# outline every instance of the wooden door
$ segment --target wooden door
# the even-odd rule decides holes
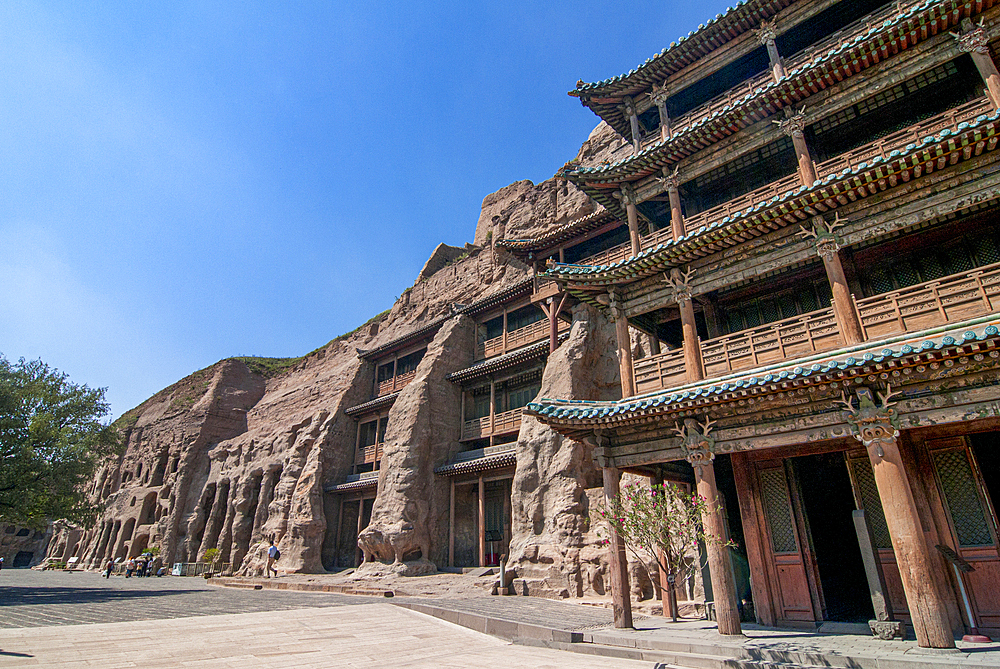
[[[808,567],[793,504],[788,474],[783,460],[758,461],[755,468],[759,494],[757,500],[763,537],[761,542],[762,554],[769,577],[770,600],[778,623],[814,622],[816,618],[808,575]]]
[[[909,622],[908,606],[885,517],[875,480],[871,462],[866,452],[851,454],[848,459],[853,490],[858,508],[863,510],[874,540],[874,546],[881,564],[886,586],[889,603],[896,619]]]
[[[950,535],[950,547],[976,569],[963,576],[979,626],[985,633],[995,636],[1000,632],[1000,558],[997,539],[998,530],[995,515],[974,455],[964,437],[927,441],[928,448],[940,499],[939,513],[943,512]]]

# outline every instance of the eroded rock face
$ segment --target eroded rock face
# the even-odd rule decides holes
[[[372,569],[371,559],[387,561],[408,573],[427,571],[447,558],[447,545],[441,545],[440,536],[447,537],[449,494],[447,482],[434,475],[434,468],[446,463],[458,452],[461,427],[461,387],[444,379],[447,374],[469,366],[472,362],[475,342],[475,323],[470,317],[458,316],[445,324],[429,346],[416,371],[416,376],[400,393],[389,413],[385,450],[370,524],[360,535],[359,544],[367,560],[362,569]]]
[[[578,597],[589,593],[604,594],[607,571],[605,553],[600,537],[590,528],[590,509],[602,493],[601,475],[593,461],[591,447],[566,439],[532,417],[524,417],[518,439],[516,471],[512,487],[513,536],[511,546],[511,563],[527,584],[529,593],[571,597]],[[583,304],[574,307],[572,328],[568,340],[551,355],[542,378],[540,397],[615,399],[621,396],[618,368],[606,351],[614,349],[614,326],[597,310]]]

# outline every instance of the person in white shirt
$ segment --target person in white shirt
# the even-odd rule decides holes
[[[278,550],[274,543],[273,539],[269,540],[270,545],[267,550],[267,556],[266,569],[265,571],[267,578],[271,578],[271,572],[273,571],[276,578],[278,574],[273,565],[279,554]]]

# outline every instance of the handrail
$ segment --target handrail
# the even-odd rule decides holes
[[[399,391],[412,381],[416,374],[416,369],[394,376],[378,384],[377,397],[379,397]]]
[[[503,334],[478,344],[476,348],[476,360],[493,357],[544,339],[549,336],[549,321],[545,317],[528,325],[506,333],[506,347]],[[568,328],[569,324],[564,321],[560,320],[557,327],[560,332]]]
[[[831,174],[837,174],[879,156],[886,160],[893,151],[899,151],[945,129],[957,131],[960,124],[972,121],[980,115],[992,112],[992,106],[987,97],[980,97],[849,151],[816,165],[817,176],[821,179]],[[802,187],[801,179],[796,172],[778,180],[685,219],[684,226],[687,235],[695,234],[700,228]],[[608,265],[631,257],[630,243],[621,244],[580,260],[579,265]],[[647,249],[673,238],[669,227],[640,238],[641,249]]]
[[[469,420],[463,422],[462,437],[464,439],[485,437],[519,429],[521,420],[522,408],[517,408],[508,411]]]

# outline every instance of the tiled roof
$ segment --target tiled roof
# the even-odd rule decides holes
[[[598,211],[558,226],[537,237],[528,239],[504,239],[497,242],[496,246],[507,249],[517,255],[526,255],[530,252],[549,249],[563,241],[569,240],[596,229],[615,220],[614,216],[602,206]]]
[[[392,405],[399,394],[397,390],[397,392],[375,398],[367,402],[345,409],[344,413],[350,416],[361,415]]]
[[[995,350],[1000,332],[1000,315],[993,315],[926,331],[901,335],[876,342],[869,342],[840,350],[741,372],[727,376],[611,402],[576,400],[541,399],[526,406],[523,412],[550,424],[569,423],[596,425],[685,410],[695,406],[720,403],[752,395],[763,395],[790,387],[823,383],[835,376],[859,372],[868,366],[908,362],[918,364],[913,360],[971,346],[985,349],[981,343],[986,342]]]
[[[426,325],[392,340],[373,349],[367,350],[358,349],[358,354],[360,358],[368,360],[375,359],[384,354],[421,339],[431,337],[442,324],[453,316],[450,314],[435,319]]]
[[[958,25],[962,18],[975,15],[993,5],[992,0],[987,0],[982,5],[966,4],[965,0],[923,0],[876,24],[788,72],[779,82],[771,80],[713,112],[682,126],[674,126],[670,137],[650,145],[638,153],[608,164],[594,167],[572,166],[561,169],[559,175],[572,181],[615,213],[620,213],[617,201],[594,186],[599,183],[617,183],[636,180],[654,173],[786,107],[794,105],[807,97],[935,35]]]
[[[530,293],[533,282],[532,278],[528,277],[470,304],[459,307],[456,311],[469,315],[480,313],[522,295]]]
[[[343,492],[362,489],[377,486],[378,480],[378,472],[370,472],[365,474],[349,476],[347,481],[339,484],[330,485],[324,488],[324,492]]]
[[[547,338],[538,342],[521,348],[509,353],[482,361],[471,367],[451,373],[445,377],[448,381],[461,382],[496,372],[535,358],[542,357],[548,354],[549,339]],[[558,342],[563,342],[569,335],[569,331],[558,334]]]
[[[628,122],[617,109],[622,96],[633,94],[649,89],[653,83],[658,84],[671,75],[690,65],[739,35],[760,26],[761,22],[768,20],[785,7],[791,4],[792,0],[744,0],[715,17],[653,56],[634,69],[624,74],[593,83],[578,82],[576,88],[568,94],[578,97],[624,136],[630,137],[630,130]],[[601,98],[613,98],[606,102]]]
[[[959,123],[956,130],[946,129],[884,156],[878,155],[838,173],[831,173],[808,186],[802,186],[724,217],[677,240],[670,240],[644,250],[637,255],[612,264],[600,266],[556,264],[539,276],[581,283],[600,284],[638,280],[657,273],[669,267],[679,266],[770,230],[807,219],[818,203],[824,211],[839,207],[839,197],[846,203],[851,200],[844,196],[849,191],[862,198],[869,194],[865,187],[873,183],[880,184],[879,190],[884,190],[889,177],[921,165],[933,167],[933,162],[951,154],[957,156],[956,162],[967,158],[962,149],[984,142],[977,152],[995,150],[1000,129],[1000,110],[976,117],[973,121]]]
[[[466,454],[461,454],[452,462],[435,469],[436,474],[450,476],[497,469],[516,465],[515,444],[510,444],[508,448],[493,447],[489,449],[480,449],[487,451],[478,457],[460,457]],[[491,450],[496,452],[487,452]]]

